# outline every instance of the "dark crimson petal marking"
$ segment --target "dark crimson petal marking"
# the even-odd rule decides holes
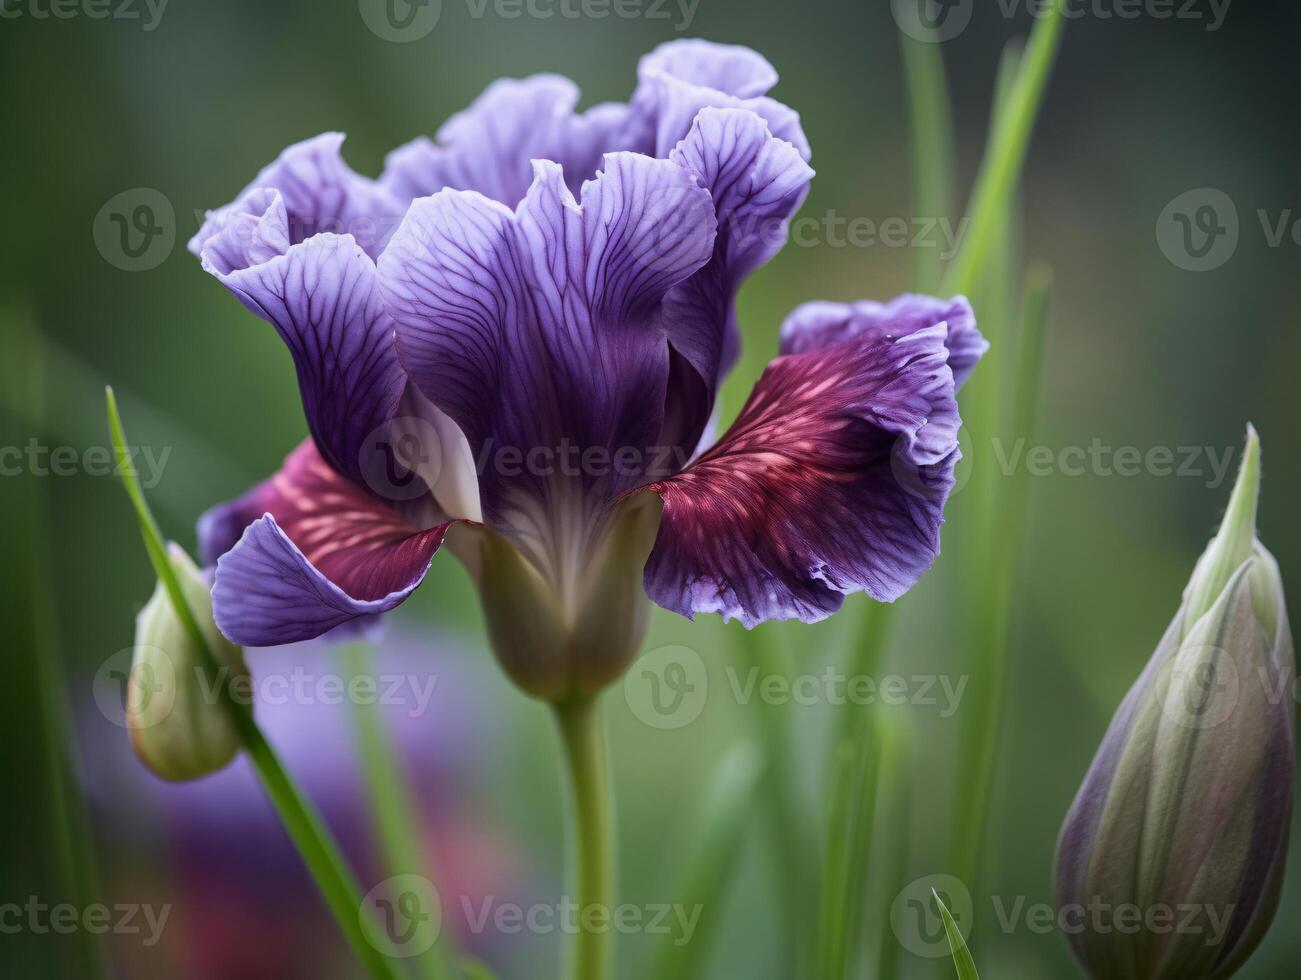
[[[892,601],[912,586],[937,556],[944,504],[953,482],[959,420],[942,325],[890,340],[854,340],[803,354],[778,357],[765,371],[736,422],[722,440],[679,475],[651,487],[665,501],[662,525],[645,573],[646,590],[655,602],[689,617],[698,612],[716,612],[752,626],[769,619],[819,620],[839,608],[846,593],[862,590],[881,601]]]
[[[851,304],[818,301],[807,303],[797,308],[786,320],[781,331],[780,351],[784,354],[802,353],[858,337],[873,339],[900,337],[939,323],[949,325],[945,343],[949,350],[949,363],[957,385],[961,387],[989,346],[977,328],[974,312],[965,297],[942,300],[922,295],[904,294],[887,303],[862,301]]]
[[[443,538],[447,524],[421,531],[344,478],[321,457],[310,439],[293,451],[278,474],[237,500],[209,511],[199,522],[200,550],[205,564],[217,560],[213,610],[218,625],[231,641],[251,646],[275,645],[311,638],[359,617],[371,616],[395,607],[419,584]]]

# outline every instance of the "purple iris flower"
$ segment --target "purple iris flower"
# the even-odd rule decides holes
[[[218,561],[213,600],[217,625],[235,642],[259,647],[301,640],[396,607],[419,584],[450,527],[473,528],[504,540],[570,608],[627,502],[647,498],[661,511],[644,573],[645,592],[658,604],[684,615],[711,611],[751,626],[769,619],[821,620],[855,590],[892,602],[932,564],[958,452],[956,389],[986,349],[967,301],[906,296],[887,304],[807,304],[783,325],[781,347],[728,433],[701,450],[720,382],[736,360],[740,336],[733,302],[744,279],[776,254],[814,175],[797,113],[765,95],[778,79],[770,63],[749,49],[691,40],[668,43],[642,59],[632,100],[576,112],[577,90],[569,80],[549,75],[497,82],[437,134],[394,151],[378,181],[358,176],[340,159],[341,135],[331,133],[291,146],[229,206],[213,212],[190,244],[206,269],[281,333],[295,360],[310,434],[273,478],[204,516],[199,527],[203,559]]]

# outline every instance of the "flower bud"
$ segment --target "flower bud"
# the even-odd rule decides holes
[[[449,534],[449,545],[476,578],[492,647],[504,670],[515,684],[534,697],[557,703],[571,698],[596,694],[623,675],[640,648],[649,620],[649,604],[643,585],[643,570],[659,526],[661,503],[656,495],[643,492],[619,503],[575,573],[558,583],[542,573],[530,559],[502,535],[483,527],[457,525]]]
[[[168,547],[168,556],[177,577],[181,592],[225,676],[210,676],[208,662],[194,644],[161,581],[137,618],[135,647],[127,693],[126,718],[135,752],[144,764],[161,778],[176,781],[195,779],[226,767],[239,747],[238,735],[222,693],[232,678],[246,674],[242,650],[221,636],[213,620],[210,586],[206,576],[176,544]]]
[[[1259,479],[1259,443],[1251,430],[1236,488],[1220,530],[1197,564],[1178,611],[1148,665],[1119,708],[1066,819],[1057,851],[1057,883],[1060,917],[1076,956],[1094,980],[1218,980],[1232,976],[1255,950],[1275,914],[1287,849],[1294,751],[1293,708],[1288,691],[1294,672],[1292,642],[1277,564],[1255,537],[1255,510]]]

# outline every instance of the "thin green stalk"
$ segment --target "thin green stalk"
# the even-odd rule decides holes
[[[707,800],[698,818],[690,823],[691,837],[681,883],[672,893],[682,899],[684,909],[702,909],[697,927],[690,943],[662,943],[647,976],[651,980],[691,980],[706,975],[709,954],[721,927],[724,900],[744,842],[747,820],[757,794],[763,768],[763,753],[753,743],[745,742],[731,748],[725,755],[710,780]]]
[[[900,31],[910,110],[914,178],[913,195],[913,215],[939,222],[953,220],[954,161],[952,112],[947,92],[947,83],[940,44],[923,42]],[[915,249],[914,280],[915,288],[926,293],[937,291],[941,283],[944,258],[940,242],[936,241]]]
[[[289,776],[257,724],[249,707],[231,698],[225,687],[223,702],[269,798],[355,955],[374,978],[396,978],[400,976],[389,961],[366,939],[361,926],[362,897],[357,884],[342,855],[313,806]],[[179,582],[167,554],[163,536],[144,496],[132,463],[112,388],[106,390],[107,409],[118,472],[134,508],[149,558],[208,674],[215,678],[221,676],[219,664],[181,591]]]
[[[967,293],[973,289],[981,275],[987,253],[1000,224],[1005,207],[1019,180],[1033,127],[1061,40],[1068,0],[1056,0],[1050,12],[1038,21],[1029,39],[1013,89],[1009,94],[1006,111],[999,113],[972,195],[967,214],[966,233],[960,250],[945,279],[945,293]]]
[[[880,747],[880,784],[885,791],[879,805],[880,867],[871,879],[869,900],[878,929],[876,936],[877,964],[876,980],[894,980],[898,976],[901,945],[893,934],[889,922],[890,908],[895,898],[905,887],[913,826],[908,732],[904,715],[897,713],[887,720],[883,718],[877,730]]]
[[[758,704],[756,718],[758,731],[765,755],[764,785],[765,811],[774,840],[770,852],[773,859],[779,898],[782,904],[781,920],[787,972],[798,974],[804,970],[808,941],[808,915],[813,899],[813,885],[808,867],[809,837],[796,798],[793,750],[795,737],[786,705]],[[781,648],[774,641],[774,625],[770,624],[743,633],[743,651],[765,676],[789,677],[789,664]]]
[[[1024,530],[1029,486],[1023,474],[1007,481],[990,525],[990,537],[997,539],[998,547],[978,553],[994,555],[994,568],[986,572],[998,596],[986,602],[988,645],[982,658],[986,696],[981,699],[972,737],[965,750],[959,797],[969,818],[960,822],[958,853],[963,858],[964,879],[973,889],[980,870],[980,855],[984,844],[989,813],[1007,668],[1007,649],[1011,636],[1011,598]],[[1011,433],[1031,438],[1048,318],[1051,281],[1045,269],[1036,268],[1028,275],[1008,413]]]
[[[424,874],[427,863],[422,845],[423,835],[417,811],[402,775],[397,751],[384,729],[382,717],[375,704],[362,704],[354,700],[351,711],[356,739],[368,792],[368,804],[389,875]],[[451,974],[443,958],[441,936],[437,943],[413,962],[420,976],[434,980],[450,980]],[[364,676],[367,670],[366,648],[360,644],[348,644],[339,652],[350,677]]]
[[[68,733],[72,731],[65,698],[66,678],[59,648],[45,498],[41,493],[28,493],[29,515],[24,523],[33,647],[32,651],[42,735],[41,744],[55,840],[54,851],[59,880],[68,901],[82,908],[102,897],[89,822],[80,796],[76,774],[76,755]],[[6,386],[12,397],[24,401],[25,415],[43,429],[46,405],[44,387],[46,373],[38,336],[25,322],[15,325],[11,339],[16,364],[25,365],[25,377],[10,377]],[[105,975],[105,959],[101,940],[88,934],[67,945],[75,961],[74,972],[89,978]]]
[[[570,975],[576,980],[606,980],[610,975],[611,952],[609,918],[612,913],[614,888],[614,848],[608,767],[599,702],[596,697],[583,697],[555,705],[555,713],[562,737],[571,780],[572,796],[570,845],[575,857],[575,881],[579,911],[579,928],[574,945]]]

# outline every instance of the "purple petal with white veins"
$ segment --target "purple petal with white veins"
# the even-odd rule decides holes
[[[847,593],[863,590],[879,601],[893,601],[915,583],[937,556],[944,504],[953,483],[959,421],[942,325],[895,339],[854,339],[807,353],[780,357],[768,366],[731,430],[682,473],[651,488],[665,501],[660,531],[644,575],[648,595],[660,605],[689,617],[698,612],[715,612],[751,627],[769,619],[819,620],[838,609]]]
[[[788,317],[781,329],[780,351],[785,354],[803,353],[857,337],[875,339],[903,336],[939,323],[948,324],[946,343],[949,350],[949,364],[959,387],[963,384],[990,345],[977,329],[974,312],[965,297],[942,300],[922,295],[904,294],[885,304],[866,300],[851,304],[817,301],[803,304]]]

